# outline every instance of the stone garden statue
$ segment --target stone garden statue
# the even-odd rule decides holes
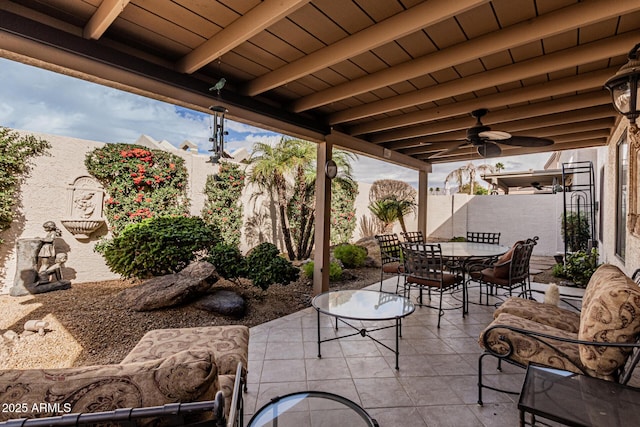
[[[54,263],[55,255],[55,249],[54,244],[55,238],[61,236],[61,231],[58,229],[53,221],[48,221],[43,224],[43,227],[46,233],[45,237],[41,239],[42,244],[38,253],[38,264],[37,269],[39,273],[45,270]]]
[[[56,253],[55,244],[55,239],[61,237],[61,232],[53,221],[47,221],[42,225],[46,233],[45,238],[17,239],[17,270],[13,286],[10,290],[10,295],[18,296],[48,292],[56,290],[67,289],[71,287],[71,282],[62,278],[62,269],[67,259],[67,253]]]

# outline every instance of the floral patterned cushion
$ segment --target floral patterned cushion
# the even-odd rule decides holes
[[[120,408],[157,406],[169,403],[211,400],[219,388],[218,371],[211,353],[200,351],[182,351],[163,359],[144,362],[115,365],[100,365],[74,368],[15,370],[0,371],[0,403],[7,411],[0,411],[0,421],[15,418],[36,418],[76,413],[110,411]],[[23,406],[17,407],[17,402]]]
[[[606,264],[599,267],[591,278],[583,299],[581,318],[578,336],[580,340],[598,342],[604,342],[631,343],[636,341],[640,333],[640,288],[616,266]],[[580,345],[580,357],[583,364],[602,375],[611,375],[619,368],[625,364],[630,352],[624,349],[599,347]]]
[[[546,325],[508,313],[501,313],[481,334],[479,340],[480,346],[495,353],[505,355],[510,351],[508,341],[513,345],[514,353],[508,358],[524,366],[530,362],[578,373],[583,373],[584,367],[580,359],[578,345],[550,339],[538,339],[504,328],[497,328],[486,332],[491,327],[501,325],[508,326],[569,339],[577,339],[577,334]],[[487,342],[487,348],[484,342],[485,334]]]
[[[246,381],[246,369],[248,361],[249,330],[246,326],[238,325],[222,326],[166,329],[152,330],[145,334],[128,355],[122,360],[121,364],[159,359],[187,349],[192,350],[203,350],[212,353],[220,375],[230,374],[235,375],[238,363],[243,362],[243,377]]]
[[[514,297],[510,297],[494,311],[494,318],[496,318],[502,313],[507,313],[559,329],[574,333],[578,333],[580,322],[580,313],[568,310],[549,304],[545,304],[528,299]]]

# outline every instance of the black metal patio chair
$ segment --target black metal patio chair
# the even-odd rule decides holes
[[[417,302],[419,305],[438,309],[438,320],[437,327],[440,328],[440,320],[446,310],[461,308],[464,318],[466,302],[466,289],[463,275],[453,272],[446,272],[440,244],[419,244],[404,242],[402,246],[404,265],[404,295],[410,298],[411,288],[416,287],[420,290]],[[463,294],[462,305],[443,309],[443,296],[446,291],[453,290],[459,284],[463,284],[462,289]],[[437,292],[439,296],[438,306],[423,303],[423,289],[427,289],[429,299],[431,299],[431,291]]]
[[[403,268],[400,241],[396,233],[376,235],[374,236],[377,241],[380,249],[381,257],[380,290],[382,292],[382,286],[385,272],[386,274],[397,274],[396,293],[398,293],[400,277],[403,272]]]

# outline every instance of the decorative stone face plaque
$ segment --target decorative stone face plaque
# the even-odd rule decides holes
[[[103,211],[104,191],[100,184],[93,177],[83,176],[78,178],[72,183],[68,189],[68,218],[60,221],[66,229],[73,234],[76,239],[89,239],[91,234],[104,224]]]

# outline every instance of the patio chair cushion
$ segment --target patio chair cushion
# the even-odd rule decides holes
[[[533,332],[547,334],[563,338],[577,340],[577,334],[543,324],[508,313],[501,313],[481,334],[479,340],[480,346],[498,354],[506,354],[510,351],[508,341],[513,345],[513,354],[508,358],[524,366],[531,362],[566,370],[577,373],[583,373],[584,367],[580,358],[578,345],[550,339],[539,339],[504,328],[489,329],[497,325],[518,328]],[[484,344],[484,335],[487,334],[488,349]]]
[[[616,266],[606,264],[599,267],[592,276],[584,295],[578,336],[580,340],[598,342],[634,343],[640,333],[640,288]],[[625,364],[630,351],[620,348],[599,348],[591,346],[580,346],[580,356],[583,364],[589,368],[601,374],[606,375],[610,374]]]
[[[402,265],[398,263],[390,263],[392,264],[387,264],[383,265],[382,270],[385,273],[390,273],[394,274],[403,273],[404,269],[403,265]]]
[[[71,412],[75,413],[86,412],[109,411],[119,408],[157,406],[170,403],[209,400],[213,399],[219,387],[217,367],[211,353],[204,351],[194,351],[190,350],[177,353],[165,358],[138,363],[103,365],[70,368],[48,369],[13,370],[0,371],[0,404],[14,404],[24,402],[28,404],[27,412],[21,413],[0,411],[0,421],[16,418],[53,416]],[[48,402],[47,407],[33,409],[31,405]],[[60,403],[59,408],[51,403]]]
[[[495,310],[494,315],[494,319],[503,313],[507,313],[562,330],[577,334],[579,330],[580,320],[580,313],[558,307],[553,305],[541,303],[533,300],[516,297],[510,297]]]
[[[249,329],[242,325],[228,325],[220,326],[165,329],[152,330],[146,333],[126,357],[122,360],[121,364],[159,359],[186,349],[193,350],[203,350],[212,352],[220,375],[235,375],[238,363],[242,362],[244,368],[248,366]],[[243,376],[246,381],[246,369],[243,369]]]
[[[511,282],[509,281],[508,276],[508,271],[506,277],[499,277],[495,275],[496,271],[495,267],[491,267],[483,269],[479,272],[471,273],[471,277],[477,280],[479,279],[485,282],[491,283],[503,286],[509,286]]]
[[[508,279],[509,275],[509,271],[510,267],[509,264],[512,258],[516,245],[525,243],[523,241],[518,241],[505,253],[501,256],[497,260],[493,267],[493,272],[492,276],[498,279]]]
[[[408,275],[406,279],[408,283],[417,284],[423,286],[435,287],[440,288],[440,281],[412,276]],[[460,279],[460,276],[454,274],[446,273],[442,273],[442,288],[448,288],[458,283]]]

